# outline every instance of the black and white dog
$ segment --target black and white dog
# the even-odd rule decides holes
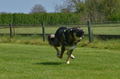
[[[61,27],[55,32],[57,33],[48,35],[48,40],[50,45],[51,45],[56,49],[57,53],[57,57],[62,58],[64,51],[67,50],[67,56],[68,54],[67,63],[68,65],[70,62],[70,58],[74,59],[75,58],[72,54],[72,53],[76,46],[79,41],[80,43],[80,41],[84,35],[84,32],[82,28],[80,27],[75,27],[71,28],[67,27]],[[60,47],[61,45],[61,53],[58,48],[59,47]]]

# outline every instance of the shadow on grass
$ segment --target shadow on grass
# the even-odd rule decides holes
[[[41,65],[61,65],[63,63],[53,62],[42,62],[40,63],[36,63],[34,64]]]

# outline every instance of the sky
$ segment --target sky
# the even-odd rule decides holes
[[[0,0],[0,12],[15,13],[29,13],[34,6],[34,5],[39,4],[41,4],[44,8],[45,6],[46,11],[49,12],[54,12],[55,10],[54,9],[55,5],[61,3],[62,0]]]

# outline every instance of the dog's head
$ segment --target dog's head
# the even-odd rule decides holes
[[[84,37],[84,32],[82,28],[80,27],[73,27],[72,29],[74,38],[77,40],[82,39],[83,35]]]

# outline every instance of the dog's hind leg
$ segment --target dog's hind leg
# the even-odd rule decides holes
[[[70,64],[70,60],[73,50],[70,50],[68,53],[68,57],[66,63],[69,64]]]
[[[53,47],[56,49],[57,53],[57,57],[61,58],[60,57],[61,51],[60,53],[59,49],[55,46]]]

